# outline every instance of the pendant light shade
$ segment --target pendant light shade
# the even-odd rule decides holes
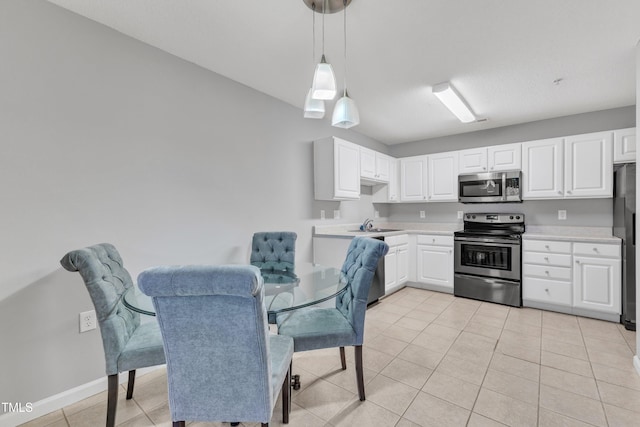
[[[322,119],[325,114],[325,106],[323,100],[313,99],[312,94],[312,89],[310,89],[307,94],[304,106],[304,118]]]
[[[327,63],[325,56],[323,53],[320,63],[317,64],[314,75],[312,87],[312,98],[319,100],[332,100],[335,96],[337,92],[335,75],[331,64]]]
[[[355,102],[350,98],[346,92],[345,92],[344,96],[337,101],[333,111],[332,122],[332,126],[342,128],[348,129],[359,124],[360,122],[359,113]]]

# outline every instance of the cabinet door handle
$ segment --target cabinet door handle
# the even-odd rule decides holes
[[[572,194],[572,191],[571,190],[567,190],[567,194]]]
[[[486,167],[482,167],[482,170],[486,170]]]
[[[550,274],[549,271],[545,271],[545,274],[548,275]]]
[[[580,261],[578,260],[575,261],[576,264],[580,264]]]
[[[548,257],[544,257],[545,262],[546,261],[549,261],[549,258]]]
[[[563,193],[560,189],[558,192],[559,195],[562,195]]]
[[[593,250],[594,252],[598,252],[598,248],[596,247],[594,247]]]
[[[545,292],[549,293],[549,289],[547,288],[545,288]]]
[[[549,249],[549,245],[545,245],[545,248],[548,249]]]

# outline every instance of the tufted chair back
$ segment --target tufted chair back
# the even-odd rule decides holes
[[[279,231],[281,232],[258,232],[253,235],[250,259],[250,263],[255,266],[264,271],[284,271],[293,273],[295,268],[295,246],[297,235],[295,232]]]
[[[132,311],[125,307],[121,299],[126,290],[132,287],[133,283],[128,271],[124,268],[122,259],[113,245],[107,243],[103,243],[67,253],[60,262],[65,269],[72,272],[79,272],[84,281],[94,305],[101,332],[105,354],[106,368],[107,375],[117,374],[120,370],[118,368],[118,358],[135,330],[140,324],[139,314]]]
[[[356,237],[352,241],[348,249],[345,261],[342,268],[342,272],[346,276],[348,283],[347,290],[336,299],[336,308],[348,319],[356,334],[356,342],[352,345],[362,345],[364,336],[364,321],[367,304],[368,295],[375,271],[379,260],[387,254],[389,247],[384,241],[366,237]]]
[[[242,420],[268,423],[293,354],[292,338],[277,336],[270,337],[264,300],[263,280],[259,269],[254,266],[203,266],[166,266],[147,269],[138,276],[138,284],[143,293],[152,297],[163,338],[167,363],[170,409],[173,420],[222,421]]]

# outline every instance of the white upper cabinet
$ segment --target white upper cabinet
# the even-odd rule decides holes
[[[364,147],[360,147],[360,175],[363,181],[374,183],[385,183],[389,181],[390,157],[386,155]]]
[[[314,141],[314,191],[316,200],[351,200],[360,198],[360,146],[335,137]]]
[[[520,143],[492,146],[458,151],[459,163],[459,174],[491,172],[517,170],[521,170],[521,152],[522,148]]]
[[[636,128],[627,128],[627,129],[614,130],[614,163],[635,162],[636,160]]]
[[[513,144],[507,144],[488,147],[487,158],[488,156],[488,171],[491,172],[513,170],[520,170],[522,165],[521,160],[521,149],[522,151],[521,143],[517,143]]]
[[[427,201],[458,201],[458,151],[428,155],[428,190]]]
[[[565,137],[565,171],[564,176],[565,198],[613,197],[613,132],[609,131]]]
[[[400,201],[407,202],[426,201],[428,192],[427,183],[428,177],[427,173],[428,167],[428,155],[409,157],[400,159]]]
[[[389,158],[389,176],[387,189],[388,193],[388,202],[399,202],[399,170],[398,172],[399,161],[394,158]]]
[[[459,151],[459,173],[462,174],[487,172],[487,147],[478,148],[463,150]]]
[[[522,145],[522,195],[523,199],[539,199],[562,198],[564,194],[564,147],[563,138],[554,138],[545,140],[524,142]]]

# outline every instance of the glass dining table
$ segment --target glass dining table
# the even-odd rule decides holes
[[[339,269],[310,263],[298,263],[295,272],[266,269],[260,270],[264,281],[265,301],[269,323],[275,323],[275,318],[278,313],[294,310],[313,305],[317,305],[330,300],[345,292],[347,285],[346,278]],[[122,303],[132,311],[149,316],[155,316],[155,312],[151,298],[143,294],[135,285],[124,293]]]

